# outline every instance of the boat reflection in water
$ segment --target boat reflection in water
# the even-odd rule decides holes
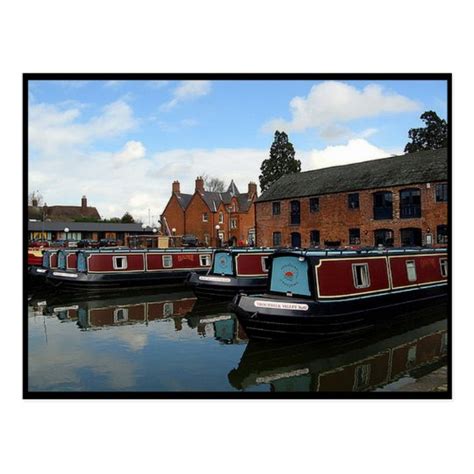
[[[393,389],[403,391],[403,382],[411,381],[423,373],[427,373],[446,363],[447,351],[447,305],[439,305],[405,315],[402,321],[393,323],[388,327],[377,327],[357,340],[352,338],[315,341],[301,344],[268,343],[250,340],[237,368],[232,370],[228,377],[232,386],[239,390],[253,390],[259,386],[266,385],[269,390],[277,392],[359,392],[376,390],[394,383]],[[396,387],[397,380],[400,386]]]
[[[61,322],[75,322],[81,330],[96,330],[109,327],[142,324],[147,325],[151,322],[161,320],[173,320],[176,331],[181,331],[185,323],[190,329],[196,329],[199,336],[213,335],[216,340],[226,344],[241,343],[248,339],[233,313],[227,312],[227,303],[223,302],[211,303],[199,303],[194,295],[190,292],[165,293],[160,295],[156,290],[148,294],[131,292],[121,295],[98,295],[85,301],[82,295],[55,295],[49,298],[30,300],[31,314],[37,316],[41,315],[57,317]]]

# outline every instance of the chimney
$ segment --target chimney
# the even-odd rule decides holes
[[[202,177],[197,177],[195,181],[195,190],[202,194],[203,192],[204,194],[204,181]]]
[[[172,183],[172,193],[180,193],[180,184],[177,180]]]
[[[248,186],[248,190],[249,198],[250,199],[257,195],[257,184],[253,182],[249,182]]]
[[[32,201],[32,206],[34,207],[38,207],[38,200],[35,198],[33,198]]]
[[[87,207],[87,199],[85,195],[83,195],[81,201],[81,207],[82,209],[86,209]]]

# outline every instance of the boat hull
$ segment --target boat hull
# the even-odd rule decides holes
[[[114,290],[120,288],[136,288],[157,287],[171,285],[182,285],[187,276],[190,271],[150,272],[124,273],[105,274],[97,273],[91,273],[57,270],[49,270],[46,277],[47,283],[59,289],[70,290],[100,291],[107,290]],[[204,274],[207,270],[202,271]]]
[[[265,290],[267,283],[267,278],[257,277],[237,277],[229,276],[203,275],[196,272],[191,272],[188,276],[185,282],[186,287],[192,290],[197,297],[208,299],[214,298],[225,299],[231,299],[240,292],[244,292],[247,294],[259,293]]]
[[[377,322],[384,320],[389,320],[417,307],[422,307],[428,303],[445,298],[447,294],[447,283],[423,288],[418,288],[407,291],[392,292],[367,298],[349,298],[337,301],[324,301],[301,298],[292,298],[267,294],[250,296],[243,294],[237,295],[230,305],[230,309],[235,312],[249,338],[270,340],[283,339],[312,339],[324,336],[335,336],[355,333],[365,331]]]

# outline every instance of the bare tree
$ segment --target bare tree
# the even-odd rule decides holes
[[[224,192],[225,190],[225,185],[224,181],[220,179],[215,177],[211,177],[206,174],[202,174],[203,180],[204,180],[205,188],[207,191],[218,192]]]
[[[43,205],[44,201],[42,194],[38,191],[34,191],[28,194],[28,205],[32,206],[35,201],[35,205],[39,207]]]

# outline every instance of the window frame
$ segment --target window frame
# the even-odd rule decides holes
[[[436,240],[437,244],[441,244],[446,245],[448,244],[448,226],[445,224],[440,224],[442,225],[437,225],[436,230]],[[440,229],[445,229],[447,233],[440,233]],[[439,238],[442,237],[442,239]]]
[[[393,193],[390,191],[377,191],[372,193],[373,207],[373,220],[389,220],[393,219]],[[375,205],[376,198],[380,197],[378,196],[383,196],[383,205],[379,206]],[[384,211],[390,209],[390,215],[387,214],[389,213]],[[390,201],[385,197],[390,196]],[[390,206],[385,205],[389,202]],[[382,217],[379,216],[382,215]]]
[[[349,228],[349,244],[352,245],[361,245],[360,228]],[[352,242],[351,239],[351,231],[358,231],[358,236],[356,237],[357,241],[358,242]]]
[[[290,202],[290,211],[289,215],[290,219],[290,225],[294,226],[298,226],[301,225],[301,204],[300,200],[293,200],[291,201]],[[297,211],[296,212],[296,207],[297,207]],[[297,206],[296,205],[297,202]]]
[[[448,259],[446,258],[440,258],[439,262],[440,266],[440,272],[442,277],[444,278],[448,278]]]
[[[165,268],[173,268],[173,256],[171,255],[162,255],[162,267]],[[164,260],[169,258],[170,259],[171,265],[166,265]]]
[[[113,268],[115,270],[127,270],[128,268],[128,261],[127,256],[112,256]],[[118,259],[123,259],[123,260],[125,264],[124,266],[117,266],[117,263]]]
[[[272,202],[272,216],[280,215],[281,213],[281,201],[276,201]],[[276,213],[276,208],[279,211],[277,212]]]
[[[357,193],[348,193],[348,209],[352,210],[355,209],[359,209],[360,207],[360,199],[358,191]],[[356,200],[351,200],[351,197],[353,197],[356,196]],[[355,206],[350,205],[353,203],[354,203],[355,201],[357,205]]]
[[[218,223],[220,224],[224,224],[224,213],[221,211],[219,211],[218,218]]]
[[[371,285],[370,275],[369,268],[369,263],[352,263],[353,284],[356,289],[360,289],[369,288]],[[361,274],[361,283],[359,286],[358,282],[357,271],[358,268],[364,269],[365,275]],[[365,278],[365,282],[363,281]]]
[[[200,254],[199,257],[200,266],[204,267],[212,265],[211,264],[211,255],[209,254]],[[203,263],[203,260],[204,258],[207,263]]]
[[[405,265],[407,273],[407,278],[410,283],[413,283],[417,281],[416,261],[416,260],[412,259],[414,260],[407,260],[405,261]],[[411,276],[410,271],[410,269],[413,273]],[[409,266],[410,263],[410,268]]]
[[[422,217],[422,193],[420,188],[406,188],[399,191],[399,209],[400,219],[417,219]],[[419,197],[419,203],[417,204],[413,203],[413,197]],[[408,200],[409,201],[404,203],[403,200]]]
[[[313,197],[309,198],[309,209],[311,214],[316,213],[320,211],[320,204],[319,197]]]
[[[269,257],[268,255],[266,256],[262,256],[261,258],[261,262],[262,270],[264,273],[268,273],[269,271],[269,266],[267,265],[269,261]]]
[[[277,246],[281,246],[282,240],[282,232],[280,231],[274,231],[272,234],[272,246],[276,247]],[[275,243],[275,235],[278,235],[279,237],[279,243]]]
[[[448,202],[448,197],[449,199],[448,192],[448,183],[438,183],[436,184],[435,193],[435,202]],[[442,192],[438,192],[441,187],[443,190]]]
[[[320,231],[317,229],[313,229],[309,231],[311,232],[310,233],[309,237],[310,241],[310,246],[319,247],[321,242],[321,238]],[[313,235],[313,233],[317,233],[318,237],[318,240],[316,244],[316,240],[312,239]],[[314,246],[313,243],[313,242],[315,242]]]
[[[202,215],[202,222],[207,222],[205,223],[209,222],[209,216],[207,212],[203,212]]]

